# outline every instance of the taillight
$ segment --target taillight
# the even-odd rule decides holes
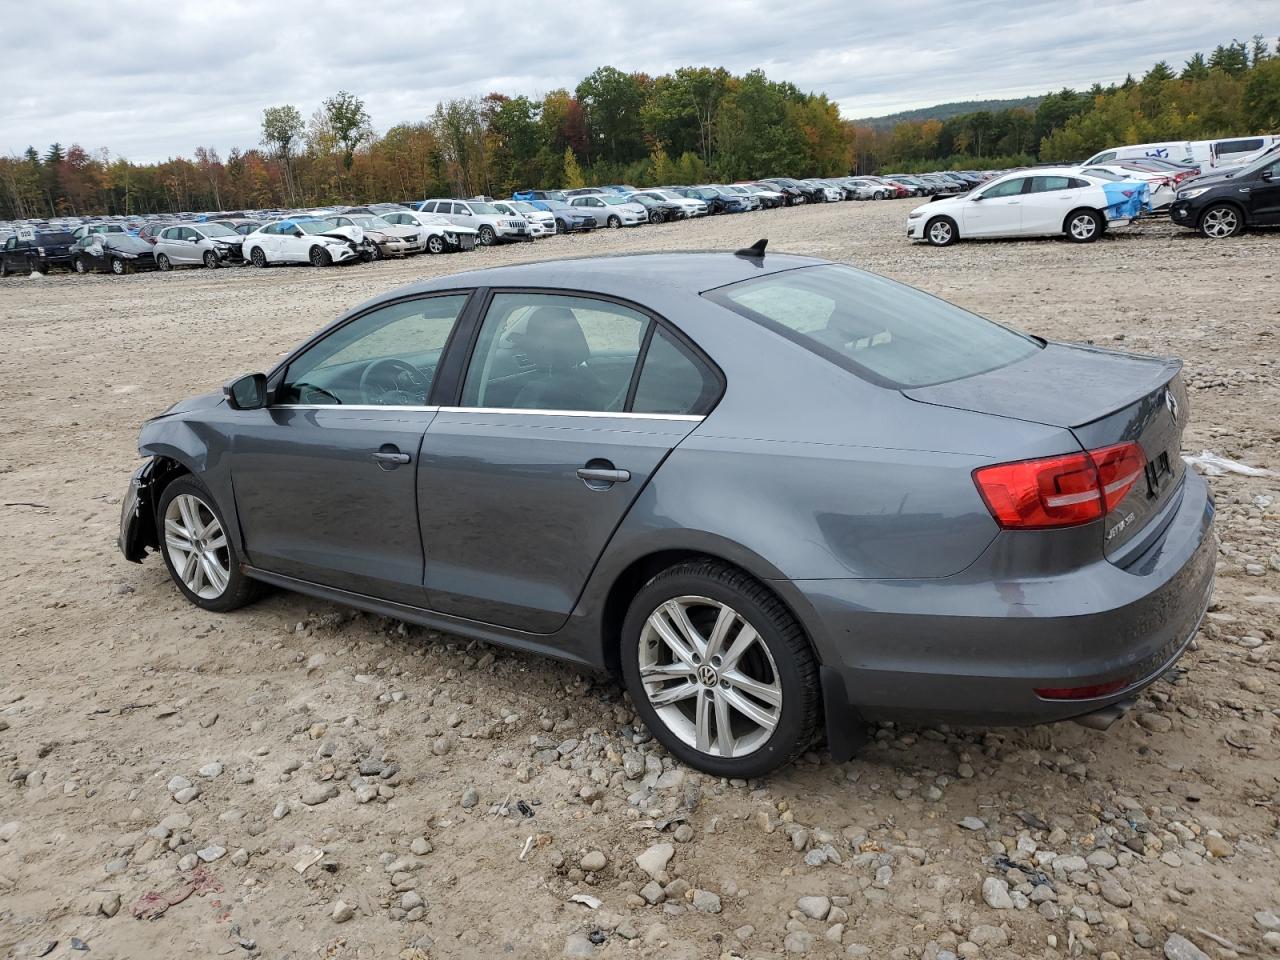
[[[1105,516],[1124,498],[1145,469],[1145,456],[1138,443],[1128,442],[1074,454],[991,466],[975,470],[973,476],[981,496],[999,525],[1007,529],[1039,529],[1068,527],[1091,522]]]

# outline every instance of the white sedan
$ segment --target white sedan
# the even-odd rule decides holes
[[[266,224],[244,237],[242,249],[244,258],[260,268],[275,263],[309,263],[316,267],[360,259],[359,246],[350,237],[334,232],[332,227],[319,219],[287,218]]]
[[[399,210],[383,214],[383,218],[390,223],[405,226],[416,226],[422,228],[426,250],[432,254],[474,249],[477,244],[478,231],[472,228],[456,225],[445,215],[434,213],[427,213],[411,210]]]
[[[611,228],[626,226],[635,226],[648,223],[648,212],[642,205],[629,200],[620,195],[583,195],[570,198],[570,205],[594,217],[598,223]]]
[[[907,219],[908,237],[946,247],[958,239],[1064,235],[1074,242],[1093,242],[1109,227],[1129,224],[1149,202],[1149,187],[1140,181],[1109,181],[1067,168],[1044,168],[1008,173],[966,193],[937,200],[913,209]]]

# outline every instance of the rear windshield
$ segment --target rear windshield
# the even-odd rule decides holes
[[[719,288],[705,294],[709,299],[769,328],[866,379],[897,388],[914,388],[976,375],[1025,359],[1041,347],[1036,341],[923,292],[876,275],[840,265],[821,265],[778,273]]]

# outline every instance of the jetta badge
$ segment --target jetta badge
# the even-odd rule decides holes
[[[1171,390],[1166,389],[1164,398],[1165,404],[1174,420],[1177,421],[1178,417],[1178,404],[1176,399]]]

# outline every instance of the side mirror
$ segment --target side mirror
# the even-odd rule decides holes
[[[264,408],[267,403],[267,379],[265,374],[257,373],[243,376],[224,385],[223,392],[229,406],[235,410],[252,410]]]
[[[981,201],[983,198],[983,194],[978,194],[968,198],[970,201],[975,202]]]

